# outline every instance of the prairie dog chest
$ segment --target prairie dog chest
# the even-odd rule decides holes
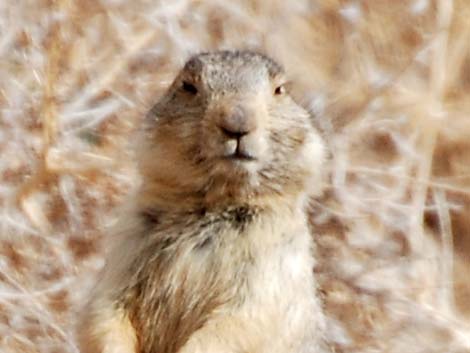
[[[282,306],[283,301],[299,295],[306,290],[311,292],[313,276],[312,272],[314,263],[310,236],[301,214],[297,214],[292,220],[290,217],[262,220],[247,230],[246,245],[254,258],[253,265],[247,274],[249,287],[249,294],[255,305],[272,301]]]
[[[314,263],[311,237],[306,224],[304,213],[299,210],[290,214],[268,213],[250,217],[234,227],[224,222],[219,229],[214,229],[215,233],[211,244],[207,244],[191,253],[191,259],[201,268],[206,268],[217,264],[215,270],[220,281],[232,286],[233,300],[238,310],[257,311],[269,308],[274,316],[276,309],[281,316],[290,308],[297,305],[309,305],[302,302],[302,298],[311,299],[314,295],[314,288],[313,269]],[[237,215],[238,219],[244,218]]]
[[[250,234],[252,250],[256,257],[254,264],[247,273],[246,287],[242,287],[239,293],[241,297],[246,298],[243,304],[235,310],[234,316],[239,317],[241,321],[251,322],[252,329],[258,332],[259,337],[263,337],[263,328],[271,335],[278,336],[279,341],[271,340],[273,344],[271,351],[276,347],[283,347],[287,342],[282,342],[286,336],[297,337],[300,343],[303,339],[303,332],[313,326],[314,317],[312,315],[319,311],[315,293],[315,283],[313,273],[314,261],[311,237],[303,220],[303,215],[299,214],[291,220],[287,217],[283,219],[278,219],[267,225],[261,225],[259,229],[254,228]]]
[[[217,309],[204,328],[194,335],[183,352],[233,352],[226,347],[231,346],[235,352],[310,352],[320,309],[315,294],[315,285],[313,275],[313,259],[310,236],[302,214],[298,214],[296,218],[259,218],[249,225],[233,239],[230,229],[221,233],[222,241],[218,255],[227,265],[223,263],[219,268],[226,268],[219,274],[224,278],[237,278],[231,291],[234,295],[231,301]]]
[[[220,335],[227,329],[225,337],[243,340],[245,329],[249,329],[254,333],[253,340],[257,342],[270,342],[266,334],[282,337],[302,335],[309,326],[310,316],[304,312],[315,312],[313,273],[313,261],[310,238],[302,212],[294,215],[261,214],[248,209],[238,208],[214,215],[190,216],[184,224],[161,223],[155,234],[135,254],[134,260],[129,268],[130,278],[120,283],[127,283],[121,292],[119,302],[130,313],[130,317],[149,352],[165,345],[165,336],[157,335],[163,328],[178,327],[167,332],[169,338],[181,335],[180,343],[193,332],[199,331],[193,338],[199,342],[201,332],[215,330]],[[235,329],[241,333],[233,334]],[[279,340],[272,343],[279,345]]]
[[[159,279],[155,283],[160,282],[166,278],[177,281],[180,276],[184,274],[186,283],[194,282],[198,286],[209,282],[221,288],[225,288],[237,297],[250,298],[250,300],[265,302],[270,297],[277,301],[279,296],[285,297],[290,289],[297,294],[304,286],[311,291],[313,278],[313,259],[311,238],[307,228],[304,214],[300,211],[288,213],[265,213],[243,207],[238,207],[219,212],[206,214],[202,216],[194,215],[189,218],[184,226],[180,224],[163,226],[153,240],[137,257],[137,264],[144,258],[146,263],[139,266],[144,272],[149,271],[145,277],[151,281],[153,277],[152,272],[158,270],[165,273],[155,273]]]
[[[309,276],[313,267],[313,259],[310,235],[302,212],[281,215],[276,213],[270,214],[262,214],[253,215],[248,211],[236,209],[228,220],[225,219],[208,232],[201,228],[201,246],[191,253],[196,262],[198,258],[219,258],[221,266],[231,265],[235,271],[241,265],[247,265],[248,269],[246,275],[252,277],[255,282],[262,284],[267,281],[274,283],[278,281],[294,281],[304,276],[306,269]]]

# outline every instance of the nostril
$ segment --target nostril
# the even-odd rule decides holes
[[[247,111],[245,107],[238,105],[229,106],[222,110],[218,118],[217,124],[224,136],[230,139],[239,139],[248,134],[252,132],[256,129],[256,114],[250,111]]]
[[[219,127],[225,136],[231,139],[238,139],[248,134],[249,132],[250,131],[239,129],[231,129],[223,126],[219,126]]]

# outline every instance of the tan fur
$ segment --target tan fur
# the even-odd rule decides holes
[[[137,348],[136,333],[127,316],[122,310],[113,310],[111,305],[103,305],[99,308],[92,309],[85,314],[82,319],[81,325],[79,329],[79,335],[78,340],[82,353],[121,353],[136,352]]]
[[[218,52],[192,57],[161,101],[153,108],[146,121],[138,152],[142,186],[118,228],[106,268],[95,290],[82,323],[80,335],[83,352],[150,353],[302,353],[322,351],[323,314],[315,292],[313,248],[305,216],[306,201],[318,184],[324,154],[322,141],[311,125],[308,114],[287,95],[275,89],[284,81],[281,67],[265,56],[248,52]]]

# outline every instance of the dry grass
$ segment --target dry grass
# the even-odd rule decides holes
[[[319,262],[317,272],[329,319],[328,336],[336,352],[470,352],[470,199],[470,3],[466,0],[344,0],[254,1],[192,0],[131,1],[11,0],[0,3],[0,273],[0,352],[77,352],[73,335],[74,318],[103,264],[103,228],[115,220],[112,209],[119,204],[137,181],[129,142],[144,113],[168,85],[177,70],[191,53],[216,48],[258,48],[281,60],[293,77],[297,97],[312,111],[330,146],[329,179],[323,197],[313,202],[311,219],[317,235]]]

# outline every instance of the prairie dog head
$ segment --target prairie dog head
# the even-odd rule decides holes
[[[152,109],[147,117],[143,139],[139,153],[141,172],[143,176],[142,196],[150,203],[154,202],[209,206],[224,203],[235,203],[262,204],[281,197],[298,195],[304,191],[320,172],[324,155],[323,143],[313,127],[308,113],[293,101],[287,90],[285,76],[281,66],[266,56],[251,52],[221,51],[196,55],[187,62],[163,97]]]

